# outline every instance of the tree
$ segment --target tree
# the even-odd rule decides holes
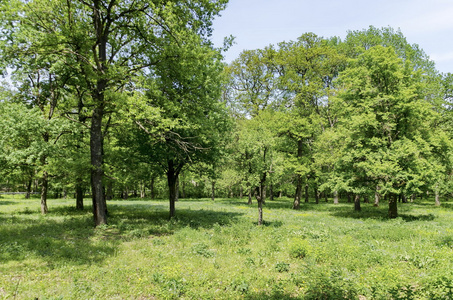
[[[432,176],[432,172],[436,173],[440,171],[432,155],[442,142],[435,142],[434,137],[440,133],[432,125],[437,116],[433,106],[427,99],[429,95],[424,85],[425,79],[421,71],[414,68],[410,61],[400,59],[392,47],[374,46],[350,62],[350,66],[340,75],[339,81],[341,85],[337,100],[344,108],[344,114],[340,122],[338,133],[343,141],[342,156],[337,162],[336,169],[337,174],[347,185],[349,191],[359,195],[379,185],[381,193],[389,195],[389,218],[397,217],[397,198],[399,194],[415,192],[423,183],[423,178]]]
[[[278,63],[280,72],[279,83],[279,88],[285,92],[285,96],[288,100],[286,104],[289,108],[281,119],[280,132],[295,142],[296,147],[288,161],[288,167],[292,169],[296,176],[296,189],[293,208],[298,210],[302,197],[302,187],[303,177],[311,177],[317,180],[313,166],[313,144],[322,131],[333,125],[334,121],[330,118],[328,98],[333,79],[337,75],[339,67],[344,59],[333,46],[329,44],[328,40],[319,37],[312,33],[306,33],[295,41],[279,44]]]
[[[73,0],[69,1],[57,0],[46,1],[40,0],[29,1],[14,0],[1,3],[1,28],[6,37],[1,54],[12,68],[21,68],[21,63],[11,62],[14,55],[22,58],[38,53],[45,57],[53,57],[72,73],[73,81],[67,84],[81,88],[92,97],[84,106],[91,111],[90,118],[91,182],[93,198],[93,209],[95,225],[107,224],[106,204],[103,192],[103,149],[104,137],[109,127],[108,114],[115,110],[117,94],[127,86],[134,88],[130,81],[138,74],[152,74],[154,67],[167,60],[162,54],[165,49],[181,47],[188,40],[201,35],[206,41],[211,31],[212,20],[226,5],[227,0],[190,2],[180,1],[152,2],[141,0],[137,1],[99,0]]]

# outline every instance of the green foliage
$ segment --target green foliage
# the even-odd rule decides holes
[[[308,241],[304,239],[293,239],[289,247],[289,253],[291,257],[296,258],[304,258],[312,252],[312,249]]]

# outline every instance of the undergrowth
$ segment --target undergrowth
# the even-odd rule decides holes
[[[264,211],[265,224],[257,227],[257,210],[255,205],[247,206],[246,199],[192,200],[181,199],[177,204],[177,217],[168,221],[167,201],[133,200],[108,202],[109,224],[94,229],[90,206],[84,212],[73,209],[74,200],[49,200],[49,214],[44,216],[39,213],[39,201],[3,197],[0,202],[0,299],[362,299],[453,299],[453,212],[450,206],[435,207],[433,203],[406,203],[399,206],[400,217],[392,220],[387,218],[385,204],[378,208],[362,203],[362,212],[354,212],[351,204],[311,203],[302,205],[300,210],[291,210],[291,199],[267,201]]]

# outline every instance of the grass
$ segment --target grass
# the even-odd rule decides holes
[[[137,199],[109,202],[109,225],[94,229],[90,207],[82,212],[74,210],[74,200],[48,200],[50,214],[43,216],[39,213],[39,200],[26,200],[18,196],[0,198],[0,299],[341,299],[453,299],[453,206],[448,203],[436,208],[432,202],[399,204],[400,218],[389,220],[385,203],[378,208],[362,203],[362,212],[354,212],[351,204],[303,204],[299,211],[291,210],[291,199],[267,201],[264,211],[265,226],[256,226],[257,210],[255,206],[245,205],[246,199],[192,200],[181,199],[177,204],[177,218],[168,222],[168,201],[145,201]]]

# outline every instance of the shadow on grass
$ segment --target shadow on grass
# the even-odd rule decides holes
[[[101,263],[108,257],[115,255],[120,244],[127,240],[138,238],[150,238],[154,236],[169,235],[185,227],[198,228],[212,228],[215,224],[226,225],[236,222],[241,213],[220,212],[205,210],[199,210],[181,209],[177,211],[177,217],[168,221],[168,208],[162,205],[148,204],[123,205],[111,204],[109,208],[108,225],[95,229],[90,206],[86,206],[84,211],[80,211],[68,206],[53,207],[48,215],[44,216],[35,211],[25,210],[7,217],[0,215],[0,262],[21,261],[35,257],[40,258],[47,262],[50,266],[58,264],[86,265]]]
[[[362,219],[373,219],[382,221],[393,220],[388,217],[388,208],[384,206],[376,207],[371,206],[367,207],[362,207],[362,210],[358,212],[353,210],[353,208],[349,207],[338,207],[333,211],[331,212],[331,216],[343,218]],[[405,213],[399,213],[397,216],[406,222],[421,221],[431,221],[435,219],[435,216],[432,214],[419,214],[413,215]]]
[[[0,205],[11,205],[16,203],[11,201],[5,200],[6,201],[1,200],[0,201]]]
[[[102,262],[106,257],[114,254],[119,242],[111,241],[105,244],[102,240],[103,238],[93,226],[91,217],[85,213],[77,217],[68,217],[63,220],[40,216],[32,215],[22,215],[20,214],[9,217],[0,217],[0,257],[0,261],[5,262],[14,260],[19,261],[35,257],[40,257],[50,265],[69,262],[72,264],[89,264]]]

